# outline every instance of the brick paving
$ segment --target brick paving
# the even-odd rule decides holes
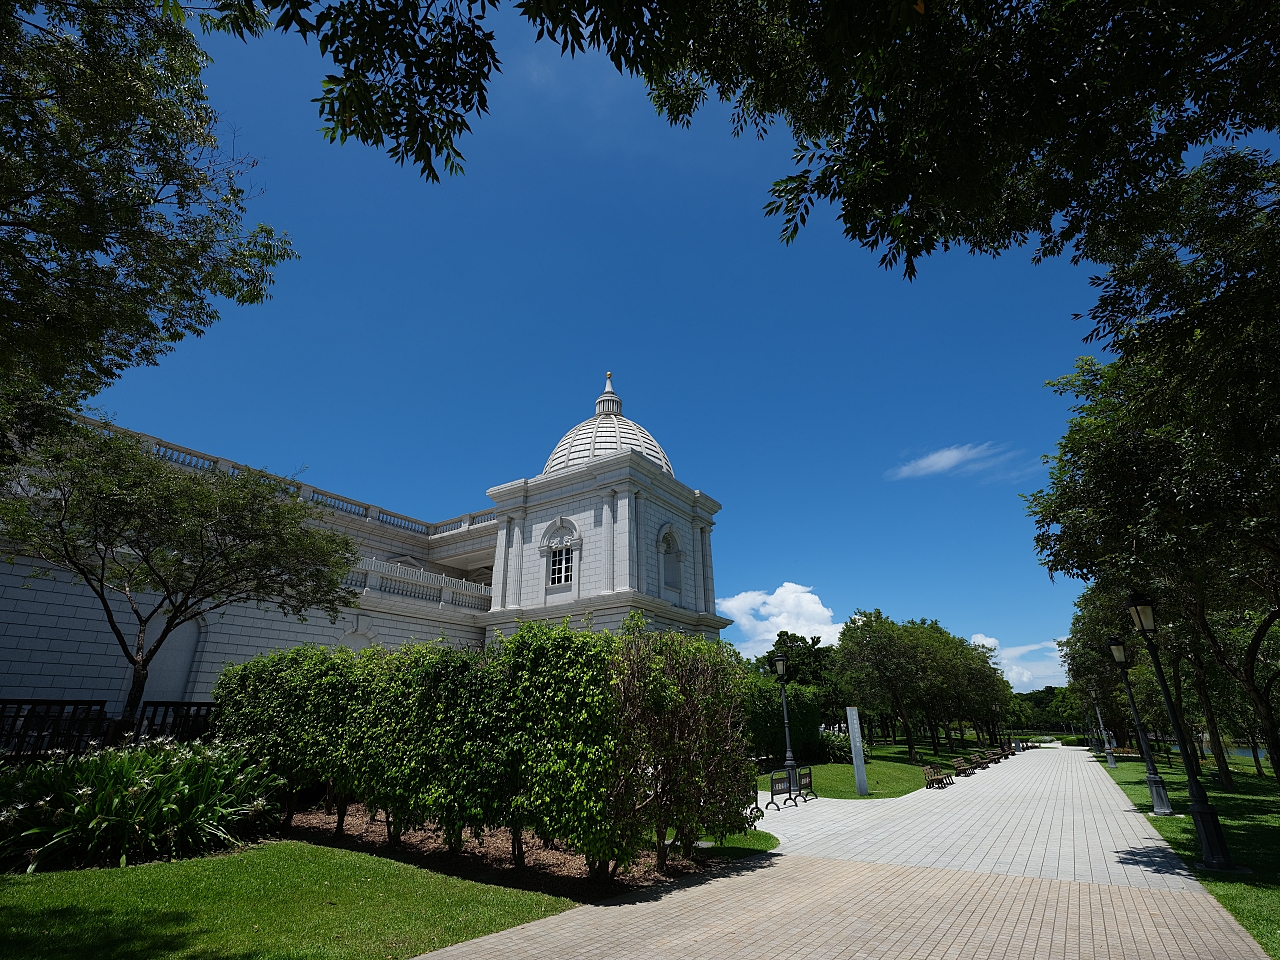
[[[812,801],[799,809],[770,812],[761,826],[784,840],[776,853],[739,862],[710,877],[571,911],[435,952],[431,960],[597,960],[721,960],[760,960],[783,957],[804,960],[995,960],[1265,960],[1265,954],[1231,916],[1202,889],[1100,766],[1079,749],[1045,749],[1018,756],[940,791],[922,791],[894,800]]]

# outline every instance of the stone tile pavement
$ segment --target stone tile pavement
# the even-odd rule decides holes
[[[733,864],[711,877],[571,911],[431,953],[432,960],[615,958],[619,960],[761,960],[765,958],[893,960],[1265,960],[1265,954],[1229,914],[1201,888],[1105,773],[1082,750],[1046,749],[1017,756],[942,791],[923,791],[895,800],[813,801],[799,809],[770,812],[762,826],[784,839],[777,853]]]
[[[1137,812],[1107,773],[1081,748],[1030,750],[939,790],[922,790],[898,799],[847,801],[820,799],[780,812],[769,810],[760,827],[780,837],[779,853],[1077,881],[1198,892],[1200,886],[1142,813]]]

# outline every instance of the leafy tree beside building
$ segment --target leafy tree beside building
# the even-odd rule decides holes
[[[358,595],[342,583],[359,554],[348,536],[319,526],[319,508],[300,500],[287,481],[258,471],[185,470],[168,463],[143,447],[136,436],[94,424],[74,423],[61,433],[43,438],[0,481],[0,541],[11,554],[29,555],[82,581],[98,600],[108,625],[132,670],[133,679],[121,718],[126,726],[133,722],[144,695],[149,665],[176,628],[234,603],[270,605],[299,620],[317,612],[335,622],[343,606],[353,606]],[[48,574],[48,568],[35,568],[32,576]]]

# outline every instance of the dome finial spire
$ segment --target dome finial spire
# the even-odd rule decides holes
[[[606,383],[603,392],[596,402],[596,414],[621,414],[622,406],[620,398],[614,392],[611,379],[612,375],[611,371],[606,373]]]

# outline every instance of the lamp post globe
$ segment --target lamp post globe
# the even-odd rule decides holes
[[[1166,708],[1170,724],[1177,741],[1188,783],[1189,809],[1202,850],[1202,862],[1196,865],[1202,869],[1238,872],[1249,872],[1247,868],[1239,867],[1232,861],[1217,813],[1190,763],[1190,745],[1177,718],[1155,639],[1156,625],[1153,602],[1141,592],[1134,592],[1129,597],[1127,610],[1146,646]]]
[[[1146,779],[1151,798],[1154,816],[1169,816],[1173,813],[1169,800],[1166,786],[1155,766],[1152,753],[1136,707],[1136,703],[1128,677],[1128,662],[1127,651],[1123,638],[1114,635],[1108,640],[1107,647],[1109,652],[1119,667],[1130,708],[1141,755],[1146,767]]]
[[[798,789],[797,765],[793,755],[790,738],[788,709],[786,691],[788,659],[785,652],[780,652],[772,658],[772,663],[781,688],[781,699],[784,724],[785,754],[784,767],[788,770],[789,782],[792,790]]]

